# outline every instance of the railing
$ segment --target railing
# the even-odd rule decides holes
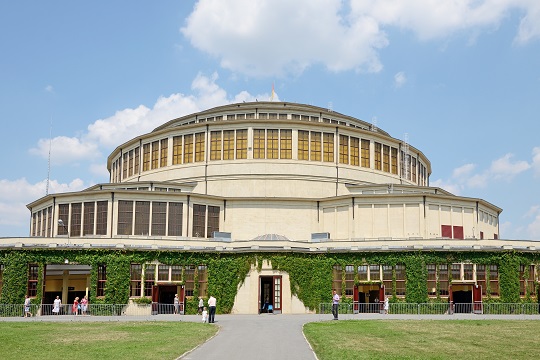
[[[63,304],[56,312],[53,304],[32,304],[30,307],[30,313],[34,316],[63,316],[67,315],[74,316],[143,316],[163,314],[184,314],[184,307],[182,302],[176,310],[173,304],[158,303],[146,304],[139,304],[131,303],[129,304],[88,304],[86,311],[79,309],[73,309],[72,304]],[[0,304],[0,317],[23,317],[25,314],[25,306],[22,304]]]
[[[469,314],[508,315],[540,315],[540,303],[406,303],[398,302],[396,303],[389,303],[388,313],[392,314],[411,315],[436,315]],[[379,313],[384,313],[384,311],[382,303],[362,303],[355,302],[351,303],[339,303],[339,314],[356,314]],[[320,303],[319,308],[319,314],[331,314],[332,310],[332,303]]]

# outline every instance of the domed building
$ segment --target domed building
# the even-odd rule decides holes
[[[448,297],[455,293],[465,293],[463,299],[474,301],[497,294],[498,284],[487,285],[499,274],[487,264],[474,263],[470,254],[521,248],[528,254],[537,254],[533,242],[520,241],[511,245],[498,239],[500,208],[482,199],[456,196],[442,189],[430,186],[431,163],[422,151],[367,122],[331,110],[309,105],[281,102],[252,102],[221,106],[171,120],[155,129],[119,145],[108,157],[109,183],[96,185],[76,193],[51,194],[27,205],[31,213],[30,237],[6,245],[12,252],[30,247],[72,254],[81,250],[145,254],[130,262],[129,298],[151,297],[153,302],[168,302],[176,292],[185,300],[212,292],[219,297],[219,286],[213,284],[212,267],[205,263],[186,264],[186,257],[203,254],[209,261],[248,254],[251,264],[238,281],[234,299],[221,311],[237,313],[258,313],[267,301],[275,312],[298,313],[314,310],[317,299],[308,304],[299,282],[280,265],[278,258],[342,257],[325,272],[333,277],[323,287],[333,288],[356,303],[370,303],[388,295],[398,298],[407,296],[407,267],[393,260],[385,263],[384,256],[435,252],[441,256],[421,270],[426,282],[426,297]],[[37,267],[42,270],[43,301],[59,294],[67,301],[77,295],[105,296],[105,270],[79,263],[72,276],[65,264],[49,263],[45,260]],[[528,280],[523,286],[530,287],[538,273],[532,257],[525,265]],[[77,284],[71,292],[60,285]],[[156,254],[171,253],[165,262]],[[174,256],[184,259],[175,263]]]

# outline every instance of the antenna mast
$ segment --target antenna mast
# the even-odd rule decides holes
[[[49,143],[48,162],[47,178],[46,185],[46,195],[50,194],[49,193],[50,173],[51,157],[52,137],[52,118],[51,116],[50,126]]]

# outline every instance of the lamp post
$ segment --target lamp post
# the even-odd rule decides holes
[[[68,245],[70,245],[70,239],[69,230],[68,230],[66,225],[64,223],[62,219],[59,219],[58,221],[58,225],[62,227],[66,230],[68,242]]]

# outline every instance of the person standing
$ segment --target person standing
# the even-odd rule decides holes
[[[215,319],[216,307],[216,298],[212,296],[210,296],[208,300],[209,311],[208,322],[210,323],[214,323]]]
[[[81,309],[82,315],[86,315],[87,314],[88,304],[88,297],[86,296],[84,296],[80,303],[81,305]]]
[[[59,296],[56,296],[56,298],[53,302],[53,311],[52,309],[53,314],[58,315],[60,312],[61,304],[61,300]]]
[[[333,293],[332,304],[332,308],[333,320],[338,320],[338,316],[339,304],[340,298],[336,291],[334,289]]]
[[[389,306],[389,301],[388,296],[386,296],[384,302],[383,309],[384,307],[384,314],[388,314]]]
[[[29,296],[27,295],[25,295],[24,308],[24,317],[32,317],[31,308],[31,300]]]
[[[202,314],[202,322],[205,323],[207,322],[208,316],[208,312],[206,308],[207,307],[203,307]]]
[[[199,296],[198,310],[198,314],[201,315],[203,311],[204,306],[204,302],[201,296]]]
[[[175,294],[174,299],[174,314],[179,314],[180,307],[179,304],[179,299],[178,294]]]
[[[79,297],[76,297],[72,306],[72,314],[77,315],[78,315],[79,305]]]

